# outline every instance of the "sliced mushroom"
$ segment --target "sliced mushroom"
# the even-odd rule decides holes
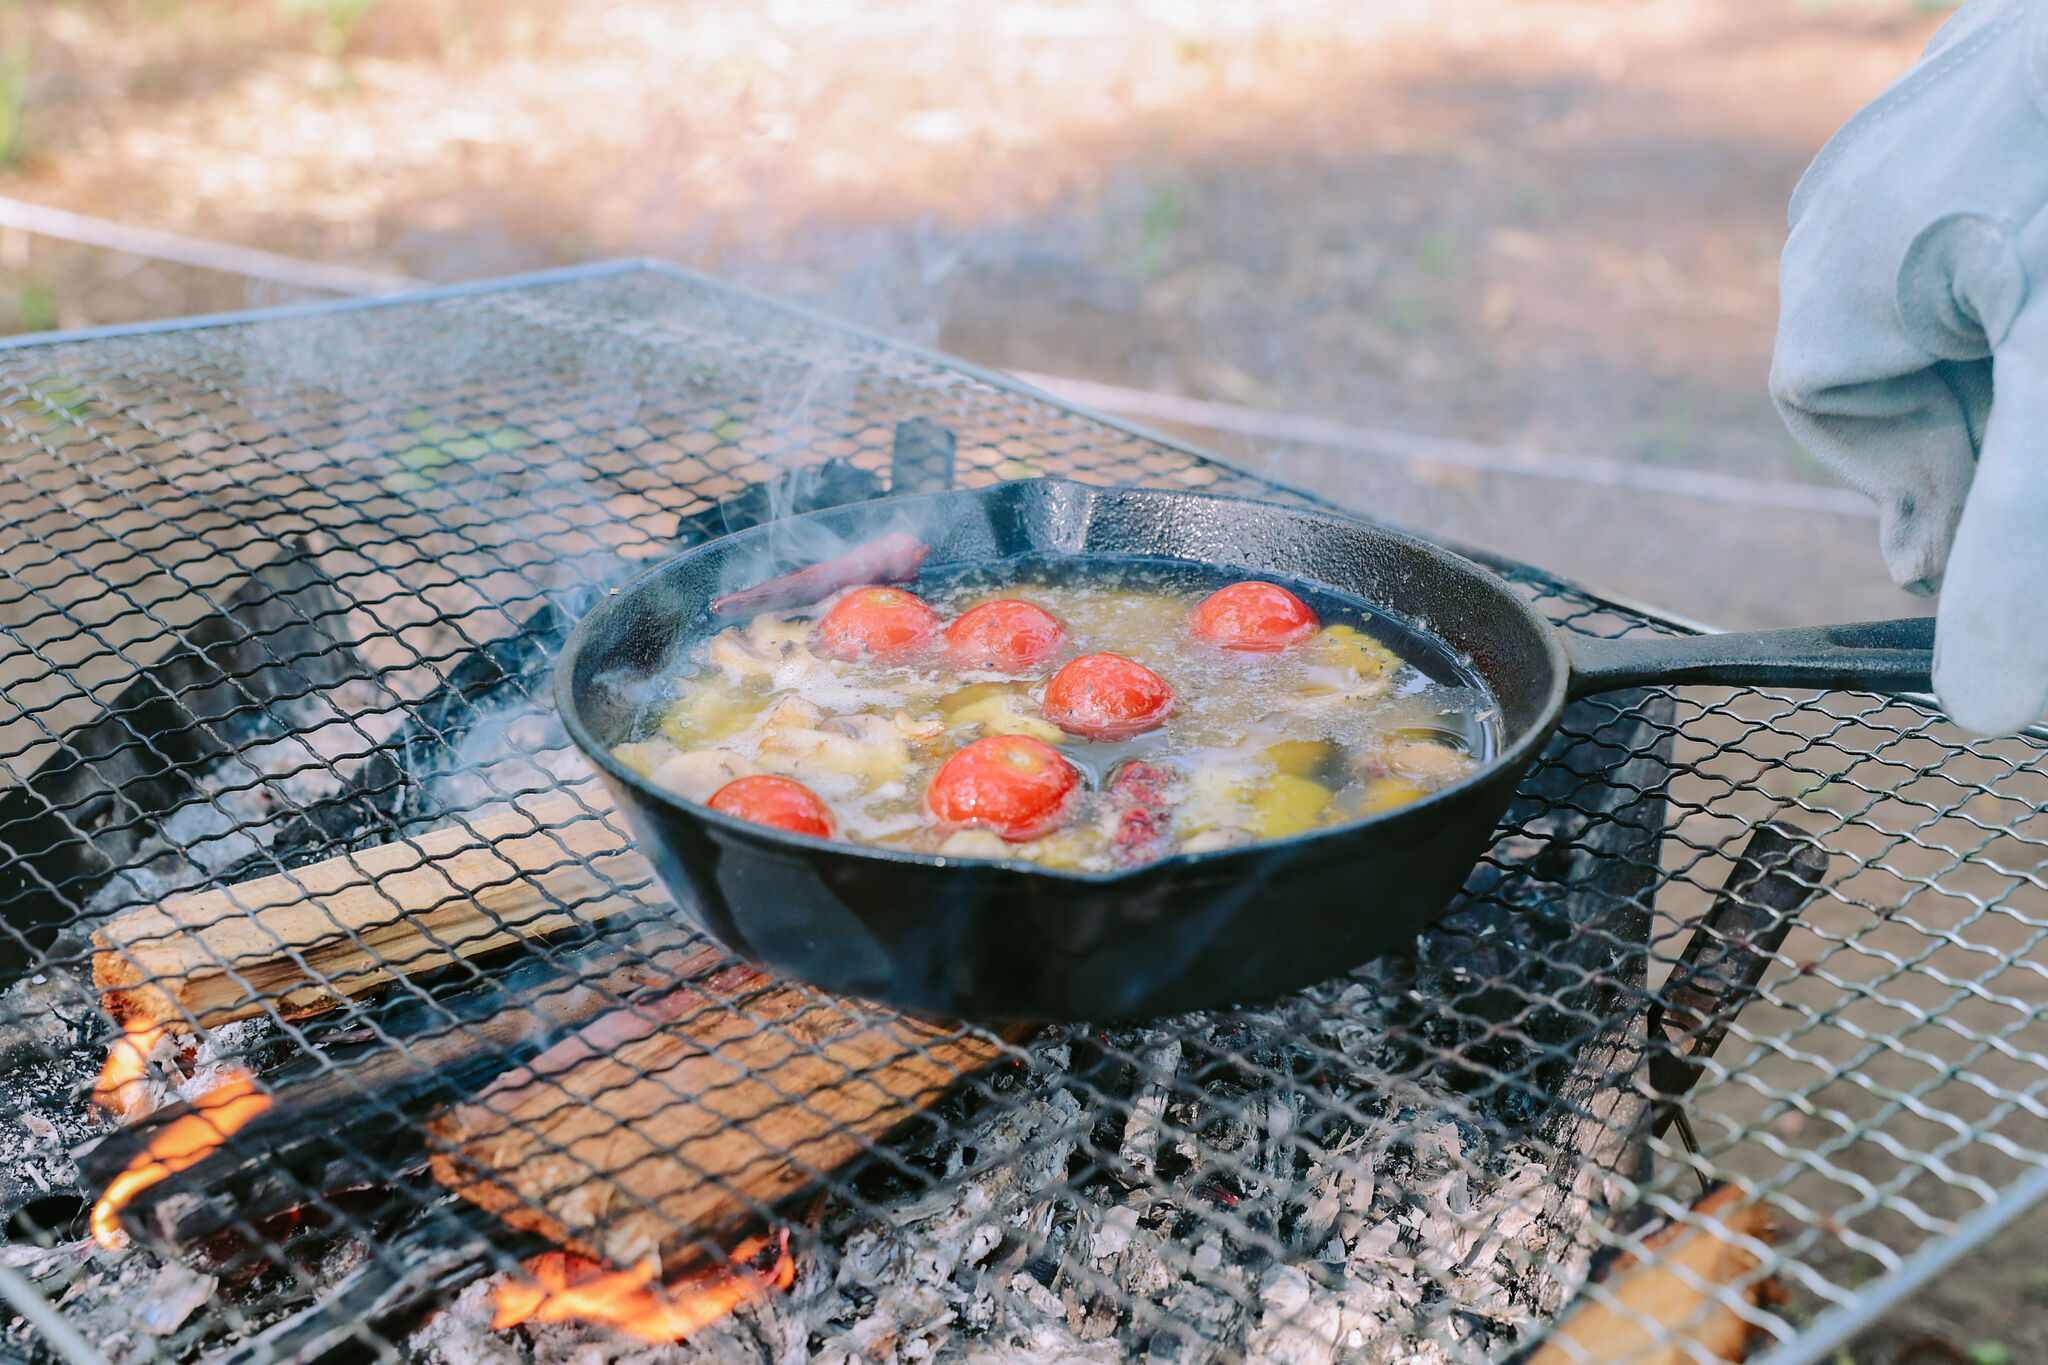
[[[1200,831],[1183,840],[1178,847],[1178,853],[1198,853],[1245,846],[1255,841],[1256,836],[1247,830],[1232,826],[1217,826]]]
[[[772,685],[779,690],[800,690],[813,689],[818,681],[837,679],[832,666],[801,644],[786,643],[778,646],[781,655],[769,673]]]
[[[741,754],[726,749],[708,748],[677,753],[656,767],[648,776],[655,784],[688,800],[705,802],[726,784],[742,777],[757,775],[764,770]]]
[[[780,646],[770,647],[752,640],[736,626],[719,632],[708,645],[708,657],[722,672],[735,680],[751,677],[769,677],[781,661],[783,652]]]
[[[1007,843],[992,831],[984,828],[969,828],[959,830],[947,837],[937,850],[940,855],[948,857],[999,859],[1012,859],[1020,856],[1017,847]]]
[[[764,726],[759,749],[760,762],[769,769],[801,778],[813,770],[860,777],[871,787],[902,778],[911,766],[907,744],[891,720],[869,714],[827,717],[801,699],[789,698],[777,706],[779,714],[789,707],[783,721]],[[811,724],[799,723],[808,715]]]
[[[811,702],[798,696],[786,696],[777,700],[762,718],[758,726],[758,735],[764,748],[777,734],[816,729],[825,720],[825,711]]]
[[[1283,694],[1275,700],[1280,709],[1296,715],[1319,715],[1335,709],[1375,700],[1386,695],[1392,689],[1392,677],[1386,674],[1363,674],[1347,669],[1307,664],[1300,670],[1304,685],[1292,694]]]
[[[1353,764],[1363,778],[1393,777],[1404,778],[1432,788],[1449,784],[1467,775],[1475,765],[1471,756],[1439,743],[1428,741],[1409,741],[1389,744],[1358,755]]]
[[[893,718],[892,723],[899,737],[911,744],[923,744],[942,737],[946,728],[944,721],[933,719],[921,721],[913,720],[907,712],[898,711]]]
[[[667,739],[658,738],[621,743],[612,747],[612,755],[630,769],[644,777],[651,777],[653,772],[680,752],[679,747]]]
[[[770,612],[756,616],[747,626],[744,634],[751,643],[766,652],[779,652],[784,645],[808,646],[813,628],[808,620],[777,617]]]
[[[987,734],[1013,734],[1024,735],[1053,745],[1065,741],[1065,734],[1038,714],[1035,702],[1011,692],[1000,692],[976,700],[947,713],[947,723],[955,727],[978,726]]]

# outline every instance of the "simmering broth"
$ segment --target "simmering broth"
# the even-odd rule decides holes
[[[1282,584],[1314,614],[1295,641],[1263,653],[1220,647],[1191,630],[1191,614],[1209,595],[1241,578],[1206,567],[1094,559],[1082,563],[1018,561],[923,575],[910,589],[947,623],[987,601],[1022,600],[1056,617],[1065,637],[1039,663],[1010,674],[949,654],[943,635],[899,650],[836,659],[835,609],[858,588],[797,610],[769,611],[683,644],[642,737],[613,749],[620,761],[679,796],[745,814],[720,795],[736,780],[769,775],[796,780],[814,792],[836,837],[856,843],[964,858],[1001,858],[1089,872],[1297,834],[1392,810],[1459,779],[1494,753],[1498,722],[1486,691],[1440,642],[1357,599],[1297,581]],[[1077,780],[1044,821],[957,819],[961,806],[941,799],[968,765],[948,763],[966,748],[997,735],[1020,736],[1052,750]],[[1171,688],[1171,712],[1139,733],[1106,739],[1077,732],[1047,682],[1075,659],[1108,652],[1139,664]],[[1039,748],[997,745],[1013,763]]]

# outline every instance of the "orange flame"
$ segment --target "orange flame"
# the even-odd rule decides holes
[[[145,1149],[112,1181],[90,1215],[94,1239],[103,1247],[116,1248],[126,1245],[128,1239],[119,1222],[120,1212],[141,1190],[198,1163],[234,1133],[273,1105],[270,1096],[257,1089],[253,1075],[237,1070],[226,1075],[220,1083],[192,1102],[192,1111],[177,1118],[152,1135]]]
[[[124,1036],[113,1044],[92,1092],[93,1104],[128,1124],[148,1115],[152,1107],[147,1081],[149,1059],[167,1032],[165,1025],[152,1020],[132,1019],[126,1026]]]
[[[796,1271],[783,1230],[774,1264],[764,1273],[745,1267],[747,1247],[735,1253],[730,1264],[694,1274],[672,1287],[658,1284],[659,1259],[651,1256],[626,1271],[605,1271],[599,1263],[566,1251],[546,1252],[523,1263],[528,1279],[507,1279],[496,1291],[492,1329],[504,1329],[529,1321],[544,1323],[582,1320],[603,1323],[650,1342],[676,1342],[718,1321],[738,1307],[773,1290],[788,1289]]]

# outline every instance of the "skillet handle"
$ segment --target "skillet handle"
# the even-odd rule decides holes
[[[1609,640],[1565,634],[1564,643],[1572,665],[1567,691],[1571,698],[1647,684],[1771,685],[1896,693],[1930,692],[1935,618],[1917,617],[1888,621],[1695,636],[1649,636]]]

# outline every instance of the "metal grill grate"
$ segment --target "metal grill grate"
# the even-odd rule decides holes
[[[2035,739],[1973,743],[1910,701],[1691,689],[1622,693],[1577,704],[1452,916],[1415,950],[1268,1007],[1115,1029],[1003,1034],[924,1023],[755,978],[675,928],[546,709],[547,662],[579,608],[641,563],[778,507],[845,501],[925,478],[918,418],[951,432],[959,483],[1048,475],[1296,496],[1227,466],[956,365],[660,267],[592,269],[416,298],[0,349],[0,925],[4,1290],[20,1312],[41,1296],[107,1361],[306,1358],[349,1350],[448,1362],[640,1355],[656,1348],[571,1314],[493,1331],[558,1243],[632,1273],[621,1301],[693,1329],[672,1359],[1503,1360],[1541,1338],[1595,1272],[1616,1322],[1553,1340],[1542,1360],[1611,1359],[1615,1341],[1760,1336],[1772,1365],[1814,1360],[2044,1188],[2048,788]],[[367,891],[379,849],[415,864],[493,855],[521,835],[547,847],[481,878],[523,924],[413,922],[407,957],[382,930],[209,949],[217,988],[198,1018],[128,927],[167,897],[287,872],[327,896],[317,870],[350,853]],[[81,1239],[83,1206],[173,1122],[240,1123],[215,1083],[246,1075],[269,1103],[216,1150],[137,1194],[122,1251]],[[142,1067],[156,1114],[119,1128],[86,1095],[109,1047],[165,999],[173,1034]],[[1602,636],[1677,627],[1519,565],[1496,565],[1558,623]],[[7,1350],[47,1352],[56,1339],[14,1321]],[[260,923],[230,897],[215,919]]]

